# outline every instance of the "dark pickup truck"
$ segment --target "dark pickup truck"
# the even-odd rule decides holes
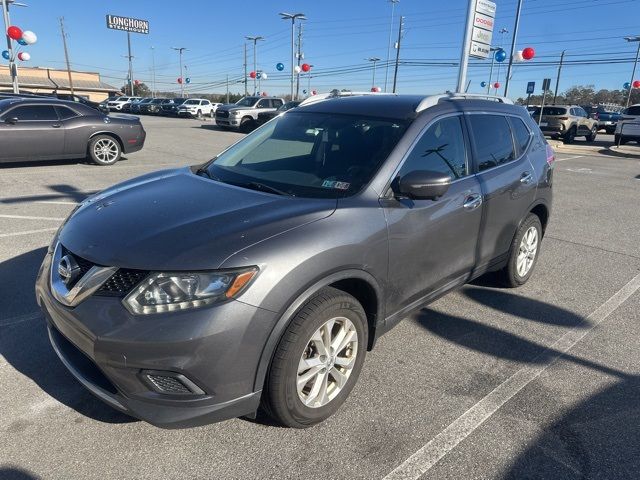
[[[605,129],[607,134],[613,134],[616,128],[617,123],[621,118],[622,116],[620,112],[603,105],[597,105],[593,106],[583,106],[582,108],[586,111],[590,118],[592,118],[598,121],[598,129],[601,130]]]

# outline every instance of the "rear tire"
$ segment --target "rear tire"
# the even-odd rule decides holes
[[[539,217],[534,214],[530,213],[525,219],[514,236],[509,252],[508,262],[506,266],[499,272],[499,276],[504,286],[512,288],[518,287],[526,283],[530,278],[538,259],[540,250],[540,245],[542,237],[542,226]]]
[[[275,420],[285,426],[297,428],[306,428],[323,421],[336,412],[349,395],[357,380],[365,358],[368,330],[366,315],[361,305],[353,296],[327,286],[311,297],[296,315],[282,337],[274,355],[266,381],[263,402],[264,410]]]
[[[563,143],[566,144],[571,144],[574,142],[576,134],[576,129],[575,127],[571,127],[563,137]]]
[[[88,155],[93,162],[99,165],[106,166],[115,164],[121,157],[122,150],[118,141],[113,137],[106,135],[97,135],[90,140],[88,147]]]

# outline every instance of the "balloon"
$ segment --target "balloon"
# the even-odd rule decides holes
[[[635,88],[640,88],[640,80],[635,80],[632,85],[634,89]]]
[[[35,33],[31,31],[25,31],[23,32],[22,33],[22,41],[29,45],[35,44],[37,41],[37,37]]]
[[[267,92],[262,92],[261,96],[266,97],[268,95]]]
[[[8,51],[6,50],[4,51],[2,51],[2,57],[7,60],[11,59],[10,58],[10,55]]]
[[[261,75],[261,79],[266,80],[268,78],[266,73],[262,72]]]
[[[258,71],[257,73],[256,71],[256,77],[257,79],[261,79],[263,75],[262,72]]]
[[[497,49],[494,55],[495,60],[500,63],[504,62],[504,61],[507,57],[507,56],[506,52],[502,49]]]
[[[535,50],[529,46],[522,51],[522,56],[524,60],[529,60],[535,57]]]
[[[499,82],[495,82],[493,85],[494,88],[496,89],[500,88],[500,84]]]
[[[179,84],[182,84],[183,82],[182,78],[180,76],[177,80],[178,85]]]
[[[306,94],[307,92],[307,91],[305,88],[303,91],[303,94]]]
[[[381,91],[380,87],[375,86],[371,88],[371,92],[376,92],[376,93]]]
[[[294,68],[294,72],[297,74],[299,74],[301,71],[301,67],[296,65]]]
[[[22,52],[18,53],[18,59],[22,61],[27,61],[31,58],[29,53],[25,52]]]
[[[7,30],[7,34],[11,39],[15,40],[19,40],[22,36],[22,30],[18,27],[14,26],[10,26]]]
[[[314,89],[311,93],[312,95],[316,95],[317,93],[316,89],[315,91]]]
[[[27,44],[27,42],[23,39],[22,38],[16,41],[21,45],[24,46],[28,45]]]
[[[311,67],[309,64],[305,63],[304,62],[301,66],[301,70],[305,72],[306,72],[310,71]]]
[[[515,54],[513,60],[515,62],[521,62],[524,60],[523,56],[523,52],[522,50],[518,50]]]
[[[627,90],[631,88],[631,84],[629,82],[625,82],[627,83],[624,83],[623,87],[626,91]],[[4,53],[3,51],[3,55],[4,57]]]
[[[185,80],[186,83],[189,84],[190,84],[191,80],[190,77],[187,77]]]
[[[140,81],[138,80],[134,80],[134,83],[136,86],[140,84]]]
[[[255,71],[251,71],[249,74],[250,78],[256,78],[257,75]]]
[[[285,67],[283,63],[277,63],[276,65],[276,69],[279,71],[283,71]]]
[[[486,81],[482,81],[480,84],[480,86],[484,88],[485,87],[487,86],[487,82]]]

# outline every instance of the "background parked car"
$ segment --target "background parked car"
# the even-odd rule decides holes
[[[587,115],[586,111],[579,106],[573,105],[555,105],[542,107],[542,117],[540,121],[541,108],[536,108],[532,115],[534,120],[539,123],[540,128],[544,134],[556,138],[562,138],[564,143],[568,144],[573,142],[576,136],[584,136],[588,142],[594,141],[596,137],[598,129],[598,122]]]
[[[296,101],[292,101],[284,104],[275,110],[265,112],[261,112],[258,114],[257,123],[258,126],[263,124],[282,113],[293,108],[297,107],[302,102]]]
[[[140,114],[140,108],[142,104],[150,102],[154,99],[150,97],[146,97],[138,100],[131,103],[130,110],[131,113]]]
[[[219,127],[237,129],[246,133],[251,131],[257,126],[258,114],[261,112],[274,111],[284,104],[284,100],[280,98],[271,97],[249,96],[244,97],[234,104],[221,106],[216,112],[216,123]]]
[[[155,98],[148,102],[140,105],[140,114],[159,114],[161,110],[161,105],[164,100],[163,98]]]
[[[122,96],[113,99],[108,102],[108,106],[111,111],[122,111],[124,106],[142,98],[143,97],[132,97]]]
[[[161,114],[166,115],[173,116],[177,115],[177,108],[188,99],[186,98],[177,97],[179,98],[165,99],[161,105]]]
[[[640,144],[640,104],[635,104],[623,110],[621,118],[618,122],[616,127],[614,139],[616,144],[624,144],[630,141],[634,141]]]
[[[622,116],[620,112],[621,108],[617,108],[613,106],[605,105],[596,105],[592,106],[583,106],[582,108],[586,111],[590,118],[597,120],[599,130],[605,130],[607,134],[611,134],[615,131],[617,123]]]
[[[196,98],[194,99],[188,99],[178,107],[177,112],[178,116],[190,116],[200,118],[204,115],[208,115],[214,117],[215,110],[214,105],[209,100]]]
[[[112,117],[81,103],[59,100],[52,98],[16,98],[0,99],[0,162],[83,158],[88,157],[97,164],[110,165],[117,162],[123,153],[139,151],[144,145],[146,134],[138,118],[131,116]]]

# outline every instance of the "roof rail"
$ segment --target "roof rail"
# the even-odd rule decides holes
[[[513,104],[512,100],[506,97],[494,96],[496,95],[482,94],[459,93],[447,92],[449,93],[428,96],[424,98],[416,108],[416,112],[419,112],[436,105],[441,101],[446,100],[471,99],[484,100],[488,100],[506,104]]]
[[[365,95],[374,95],[378,96],[383,95],[398,95],[394,93],[371,92],[369,91],[357,92],[359,91],[344,91],[332,90],[331,92],[318,94],[308,97],[301,102],[299,106],[307,105],[333,98],[356,96]]]

